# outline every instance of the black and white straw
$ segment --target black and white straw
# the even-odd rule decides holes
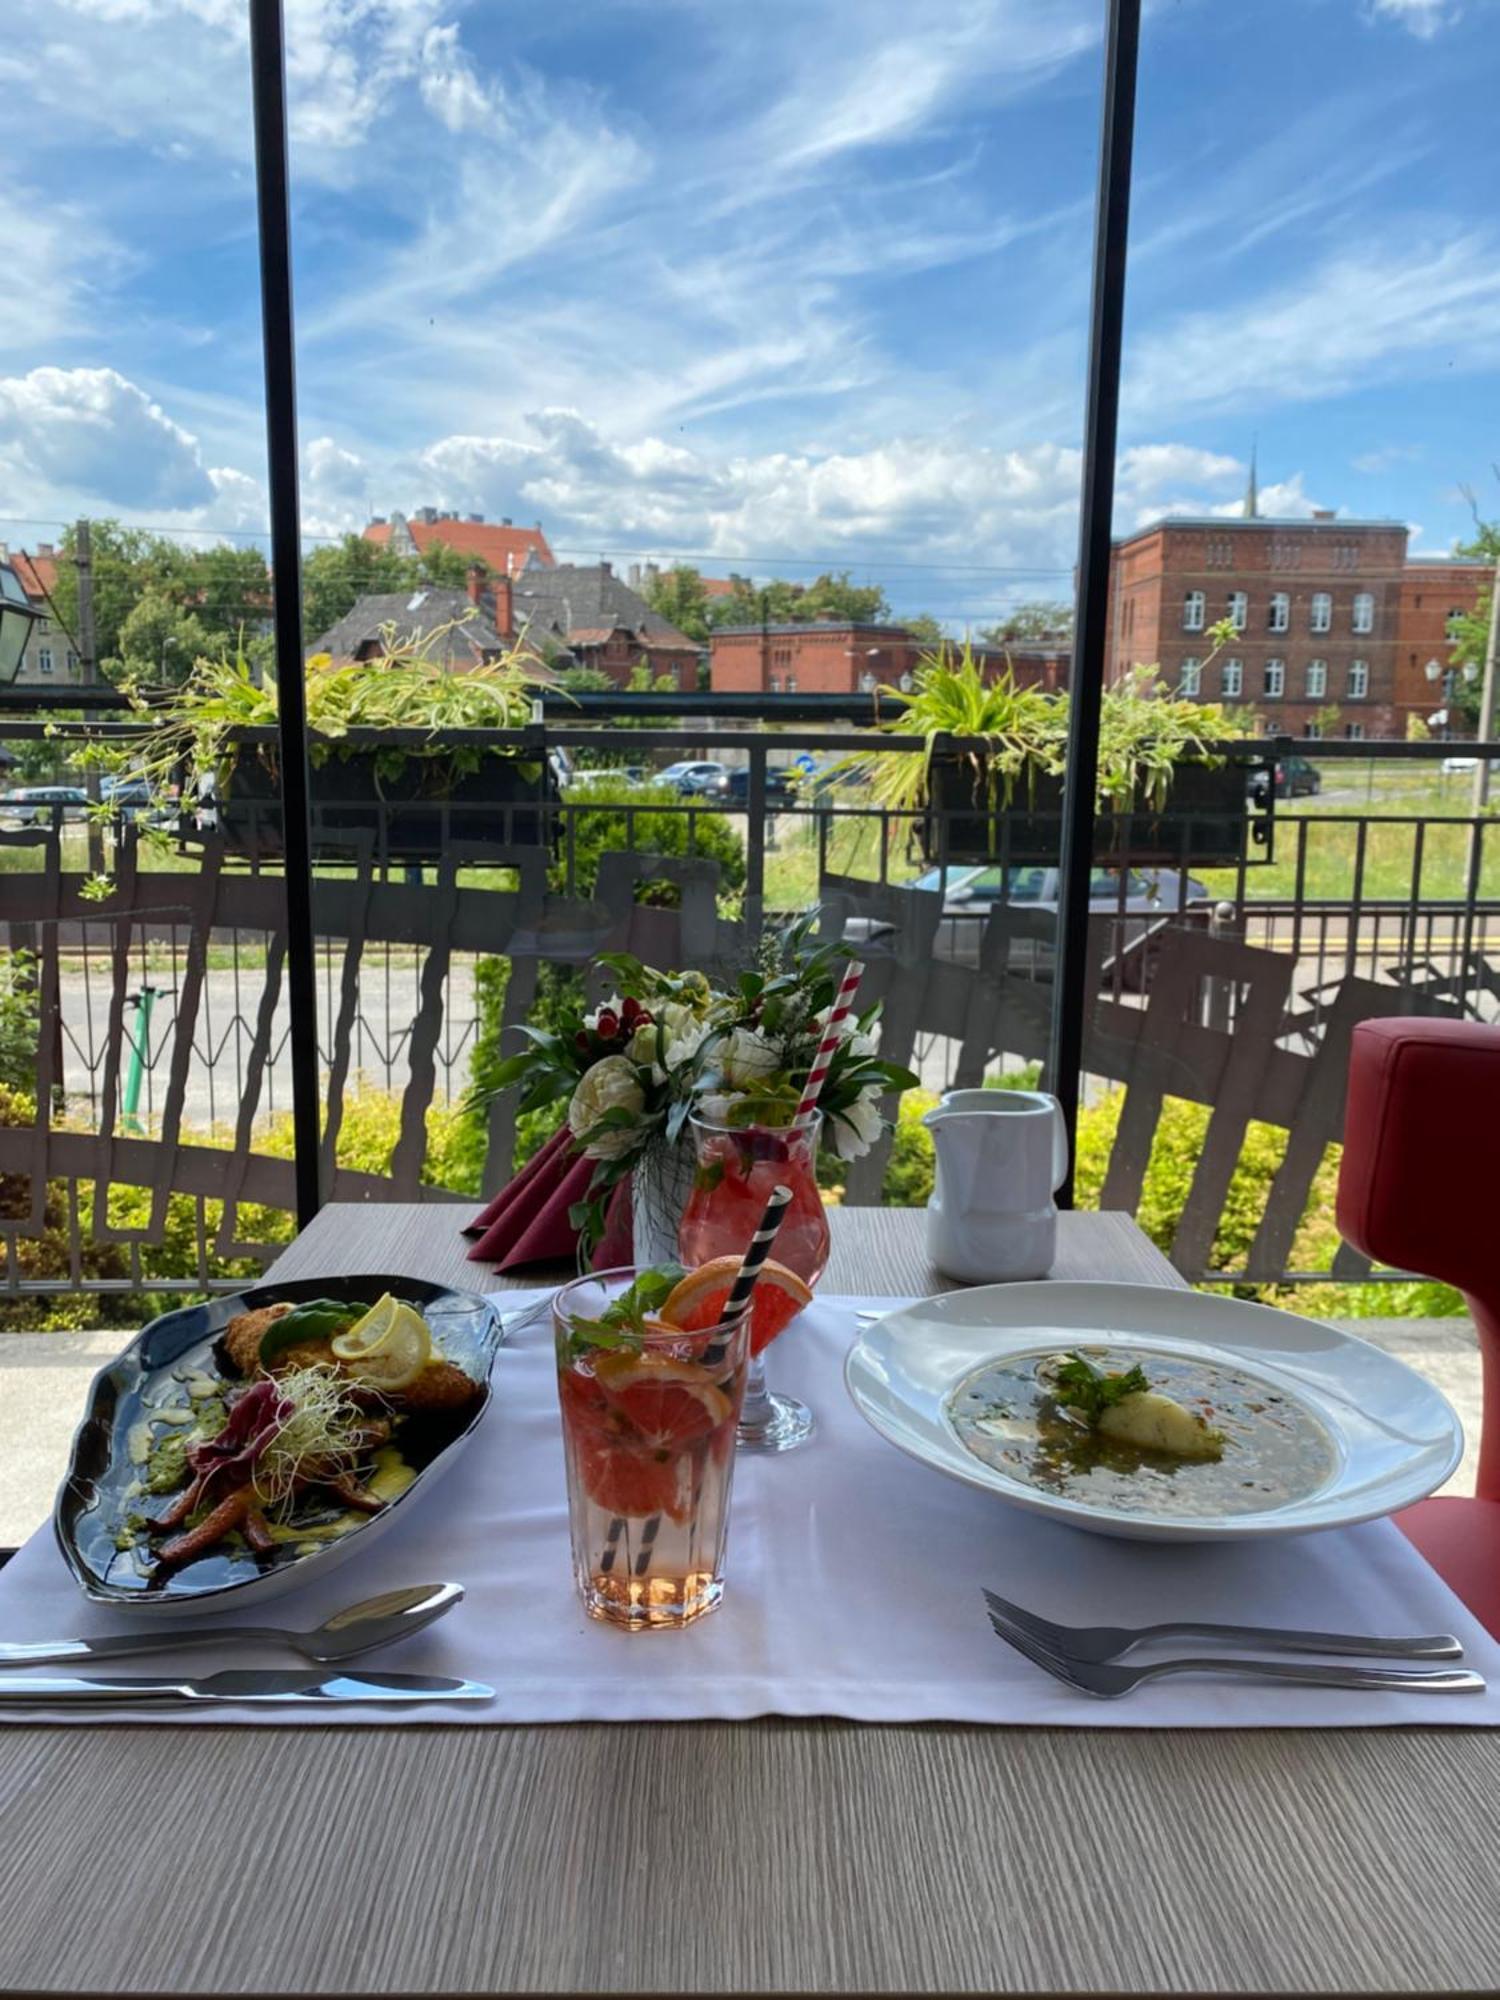
[[[732,1285],[723,1311],[718,1339],[707,1348],[702,1357],[704,1365],[712,1366],[721,1360],[737,1323],[749,1308],[756,1284],[773,1246],[792,1196],[790,1188],[779,1184],[773,1188],[760,1222],[745,1251],[741,1266]]]

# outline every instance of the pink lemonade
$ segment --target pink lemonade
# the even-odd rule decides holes
[[[694,1118],[691,1122],[698,1166],[679,1232],[679,1255],[690,1270],[723,1255],[741,1255],[758,1227],[773,1189],[779,1184],[791,1188],[792,1196],[777,1235],[773,1253],[775,1260],[815,1286],[831,1254],[827,1214],[815,1180],[819,1119],[803,1130],[759,1126],[723,1127]]]
[[[638,1275],[629,1269],[592,1275],[562,1289],[554,1303],[560,1402],[575,1579],[589,1615],[630,1629],[683,1626],[715,1608],[720,1599],[737,1424],[747,1376],[749,1323],[688,1333],[654,1319],[624,1337],[599,1325]]]

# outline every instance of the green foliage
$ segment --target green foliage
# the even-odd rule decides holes
[[[35,959],[29,952],[4,951],[0,953],[0,1088],[22,1093],[34,1088],[39,1046],[39,1020],[35,982]]]
[[[1029,600],[1017,604],[1004,620],[981,630],[979,636],[985,642],[1002,645],[1071,644],[1074,627],[1074,609],[1071,602],[1052,600]]]
[[[1471,681],[1460,674],[1457,678],[1453,703],[1463,714],[1470,728],[1477,728],[1482,690],[1482,675],[1488,649],[1494,590],[1492,584],[1481,592],[1473,610],[1452,621],[1450,628],[1450,653],[1453,664],[1460,667],[1469,662],[1476,670]],[[1455,549],[1458,555],[1495,564],[1500,561],[1500,521],[1486,522],[1476,518],[1476,530],[1473,538]]]
[[[718,860],[724,889],[735,892],[743,887],[746,873],[744,842],[728,816],[711,809],[692,814],[681,810],[683,801],[674,788],[660,785],[634,786],[605,772],[584,774],[568,787],[566,802],[572,809],[576,894],[592,896],[602,855],[626,844],[623,807],[634,811],[628,842],[635,852],[678,856],[696,855]],[[549,885],[558,891],[568,888],[565,853],[549,872]],[[675,905],[677,893],[667,885],[657,885],[642,899]]]
[[[169,631],[171,613],[197,627],[196,650],[234,639],[242,627],[252,630],[271,615],[270,576],[264,555],[256,547],[238,548],[223,544],[205,549],[189,549],[168,538],[105,519],[90,522],[96,643],[99,661],[116,662],[134,657],[150,661],[154,673],[161,672],[162,647],[152,648],[152,633]],[[70,525],[62,536],[54,597],[61,621],[76,642],[78,631],[78,580],[75,566],[76,530]],[[143,601],[150,599],[154,609],[131,637],[134,653],[127,649],[125,628]],[[184,645],[180,666],[188,666],[195,654]]]
[[[180,683],[186,679],[197,659],[212,647],[212,636],[197,614],[183,609],[164,588],[151,588],[143,592],[119,628],[119,657],[104,661],[110,677],[126,676],[148,683]]]
[[[706,642],[710,631],[710,603],[700,572],[691,566],[678,565],[649,577],[642,592],[648,605],[688,637]]]
[[[313,645],[367,593],[395,592],[419,581],[418,564],[357,534],[349,533],[337,543],[320,546],[305,557],[302,566],[304,632],[308,645]]]
[[[440,587],[465,587],[472,569],[477,569],[483,579],[491,575],[491,566],[480,558],[465,554],[437,538],[412,563],[418,575],[415,579]]]
[[[708,601],[707,620],[714,629],[733,626],[808,622],[826,615],[859,623],[881,623],[889,618],[889,609],[882,587],[853,585],[848,572],[821,574],[806,585],[774,578],[759,586],[736,576],[732,592]]]

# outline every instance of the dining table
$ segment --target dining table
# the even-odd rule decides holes
[[[1434,1727],[1190,1729],[893,1725],[775,1717],[740,1722],[585,1723],[455,1728],[30,1726],[0,1730],[0,1992],[78,1995],[640,1993],[1374,1994],[1492,1991],[1500,1981],[1500,1731]],[[328,1205],[273,1265],[277,1280],[381,1271],[492,1293],[540,1282],[536,1269],[508,1281],[469,1260],[462,1210],[440,1204]],[[928,1263],[920,1210],[834,1208],[828,1293],[891,1299],[950,1289]],[[1064,1213],[1053,1277],[1183,1286],[1181,1276],[1125,1214]],[[903,1617],[899,1578],[892,1578],[891,1620]]]

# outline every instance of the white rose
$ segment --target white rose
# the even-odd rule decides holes
[[[708,1023],[698,1019],[691,1009],[678,1003],[669,1003],[662,1011],[661,1019],[666,1041],[665,1059],[669,1069],[676,1069],[696,1055],[711,1031]]]
[[[841,1020],[837,1031],[840,1041],[847,1043],[851,1053],[857,1056],[874,1056],[877,1052],[877,1044],[874,1038],[861,1030],[857,1018],[851,1012]],[[814,1018],[813,1025],[817,1031],[819,1042],[827,1025],[833,1009],[829,1006],[821,1010]]]
[[[879,1139],[884,1129],[884,1121],[878,1108],[875,1093],[864,1092],[835,1117],[828,1117],[827,1128],[835,1150],[841,1159],[850,1160],[862,1157]]]
[[[725,1078],[731,1085],[744,1089],[775,1074],[781,1068],[781,1059],[777,1051],[766,1039],[750,1029],[737,1026],[722,1045],[720,1062]]]
[[[610,1055],[593,1065],[577,1084],[568,1108],[568,1126],[575,1139],[583,1139],[610,1110],[623,1109],[637,1117],[644,1109],[644,1094],[633,1065],[622,1055]],[[617,1159],[632,1151],[640,1141],[639,1127],[621,1125],[600,1133],[584,1149],[587,1157],[604,1160]]]

